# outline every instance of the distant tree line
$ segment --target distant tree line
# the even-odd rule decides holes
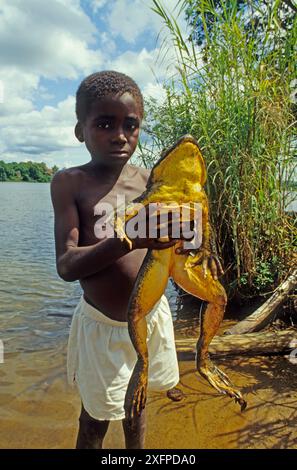
[[[30,161],[26,162],[11,162],[7,163],[1,160],[0,161],[0,182],[10,181],[17,182],[50,182],[54,174],[58,171],[58,167],[55,164],[52,168],[48,168],[44,162],[34,162]]]

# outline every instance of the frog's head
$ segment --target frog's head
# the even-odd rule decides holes
[[[186,179],[194,183],[198,183],[202,186],[205,184],[207,175],[205,163],[197,142],[191,135],[185,135],[178,140],[172,147],[163,152],[160,159],[153,167],[148,183],[150,185],[157,181],[161,181],[163,184],[174,185],[178,185],[179,181]]]

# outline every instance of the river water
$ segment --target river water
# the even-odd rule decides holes
[[[1,334],[0,338],[4,343],[5,352],[20,351],[29,351],[52,347],[67,335],[71,315],[80,295],[80,287],[78,283],[65,283],[56,275],[53,229],[53,212],[50,199],[50,185],[42,183],[0,183],[0,190],[0,264],[1,268],[0,281],[0,316]]]

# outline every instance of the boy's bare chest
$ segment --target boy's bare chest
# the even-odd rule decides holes
[[[80,238],[83,244],[95,243],[97,241],[94,232],[94,228],[97,221],[106,214],[124,203],[127,203],[139,196],[145,189],[145,184],[141,179],[136,178],[135,181],[120,181],[113,185],[105,185],[100,182],[96,183],[90,181],[80,187],[80,191],[76,199],[77,207],[79,215],[80,227]]]

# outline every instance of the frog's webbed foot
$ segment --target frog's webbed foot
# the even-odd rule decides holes
[[[141,360],[138,360],[136,364],[129,382],[128,388],[126,393],[124,406],[126,419],[131,421],[137,416],[139,416],[145,407],[147,396],[147,374],[148,376],[147,366],[145,366]]]
[[[186,263],[188,268],[194,268],[199,265],[203,266],[202,267],[203,273],[204,278],[206,278],[208,269],[216,281],[219,275],[220,276],[224,274],[222,266],[218,257],[215,253],[213,253],[206,248],[201,248],[193,250],[194,249],[184,249],[179,247],[174,251],[178,254],[186,254],[189,256]]]
[[[199,359],[199,356],[197,356],[196,361],[197,369],[200,374],[217,390],[221,393],[227,395],[232,398],[234,398],[236,403],[239,403],[240,407],[243,412],[247,405],[247,403],[244,399],[240,391],[236,390],[227,375],[214,365],[208,357],[205,359]]]

